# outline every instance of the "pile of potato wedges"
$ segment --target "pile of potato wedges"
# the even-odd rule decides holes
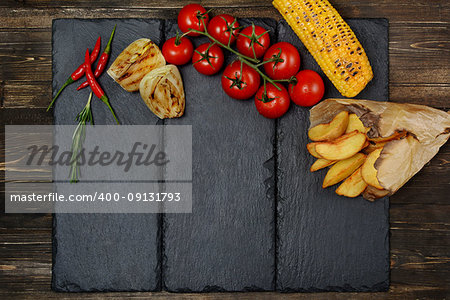
[[[377,195],[377,198],[387,195],[388,191],[384,190],[377,178],[377,171],[374,165],[381,153],[385,144],[390,141],[400,139],[407,136],[407,132],[403,131],[399,131],[390,136],[386,137],[369,138],[367,135],[371,128],[366,128],[356,114],[343,111],[335,116],[331,122],[312,127],[308,132],[308,136],[313,142],[307,144],[307,149],[309,153],[317,159],[310,168],[311,173],[329,166],[330,167],[324,179],[322,187],[326,188],[343,181],[336,190],[336,194],[348,197],[356,197],[365,192],[370,194]]]

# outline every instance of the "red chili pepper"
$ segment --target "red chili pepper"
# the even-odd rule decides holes
[[[84,67],[87,81],[89,84],[94,94],[107,105],[113,115],[114,119],[116,120],[117,124],[120,124],[111,106],[110,105],[109,101],[103,90],[99,84],[96,80],[92,71],[90,59],[89,54],[89,49],[86,50]]]
[[[95,70],[94,73],[95,78],[97,78],[102,74],[105,69],[110,55],[111,49],[111,44],[115,31],[116,27],[115,25],[107,45],[100,57]],[[89,86],[89,82],[85,81],[76,89],[79,90]]]
[[[64,89],[67,86],[79,79],[84,75],[85,71],[84,67],[84,63],[82,63],[71,75],[59,90],[55,97],[53,99],[49,106],[48,105],[47,111],[51,108],[56,100],[60,94]],[[93,50],[90,56],[90,59],[91,63],[95,61],[99,55],[101,43],[101,38],[100,36],[97,40]]]

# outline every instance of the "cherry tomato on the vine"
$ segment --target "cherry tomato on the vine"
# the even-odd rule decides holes
[[[314,71],[310,70],[301,70],[295,77],[297,81],[296,84],[294,83],[289,84],[289,94],[293,102],[300,106],[310,106],[314,105],[319,102],[322,98],[324,94],[324,84],[322,79],[319,74]]]
[[[255,94],[260,84],[260,76],[255,70],[244,63],[237,60],[233,62],[225,68],[221,79],[222,87],[226,94],[235,99],[241,100],[249,98]]]
[[[192,57],[194,51],[193,46],[191,42],[188,38],[184,37],[179,38],[179,41],[177,41],[177,37],[172,37],[166,41],[163,45],[162,50],[163,55],[166,61],[171,64],[179,65],[183,65],[190,61]]]
[[[228,14],[222,14],[214,17],[210,20],[207,29],[208,33],[217,40],[223,44],[230,45],[234,43],[238,34],[239,30],[239,24],[236,19],[232,16]]]
[[[204,31],[205,27],[208,23],[209,19],[208,13],[204,7],[198,4],[188,4],[181,9],[178,15],[178,26],[180,30],[184,33],[189,31],[189,29],[192,29],[200,31]],[[199,36],[199,33],[191,32],[187,34],[190,36]]]
[[[285,42],[280,42],[271,46],[267,51],[264,56],[264,61],[272,60],[274,61],[264,64],[264,68],[265,72],[269,77],[273,79],[278,80],[288,79],[297,74],[299,70],[300,66],[300,56],[298,51],[292,44]]]
[[[267,118],[273,119],[278,118],[285,114],[288,110],[290,105],[290,100],[288,92],[285,87],[280,84],[276,85],[282,90],[278,90],[273,84],[267,83],[265,88],[263,84],[258,90],[255,96],[255,105],[257,109],[260,114]]]
[[[267,30],[260,26],[256,26],[253,24],[245,28],[239,33],[236,44],[238,51],[242,54],[249,57],[254,58],[258,58],[262,57],[270,45],[270,37]]]
[[[219,46],[215,44],[206,43],[197,47],[192,57],[192,62],[195,69],[200,73],[206,75],[212,75],[218,72],[222,68],[224,61],[224,55],[222,50]]]

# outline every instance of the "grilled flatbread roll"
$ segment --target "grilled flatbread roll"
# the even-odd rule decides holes
[[[167,65],[153,70],[144,77],[140,83],[140,95],[152,112],[161,119],[180,117],[184,114],[185,104],[185,96],[182,79],[178,69],[175,65]]]
[[[158,46],[149,39],[144,39],[144,38],[135,41],[128,46],[116,59],[107,71],[108,75],[116,81],[123,88],[127,91],[132,92],[139,90],[139,85],[143,77],[152,70],[165,65],[166,63],[164,58]]]

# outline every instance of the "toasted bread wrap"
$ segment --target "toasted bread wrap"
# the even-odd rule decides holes
[[[165,65],[166,63],[164,58],[160,50],[156,44],[149,39],[142,38],[144,39],[139,39],[130,44],[116,59],[107,71],[108,75],[116,81],[121,87],[130,92],[138,91],[140,82],[144,76],[154,69]]]

